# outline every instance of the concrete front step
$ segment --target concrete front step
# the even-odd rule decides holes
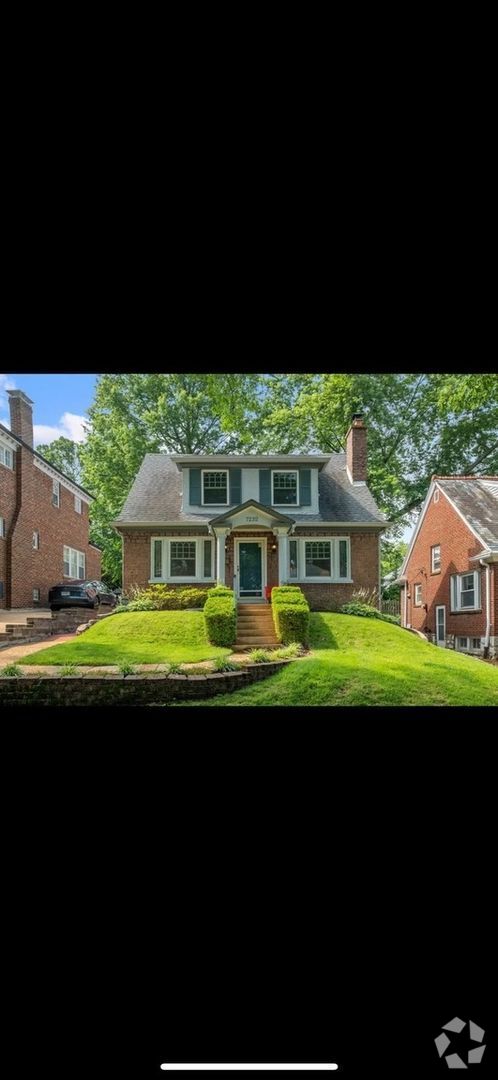
[[[276,649],[280,647],[279,643],[275,643],[274,641],[270,641],[260,640],[256,643],[243,640],[235,643],[234,650],[248,650],[254,648]]]

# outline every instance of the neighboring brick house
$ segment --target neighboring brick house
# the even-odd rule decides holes
[[[430,487],[398,579],[401,589],[401,617],[402,625],[422,632],[438,645],[480,655],[497,656],[498,647],[498,477],[433,476]]]
[[[366,428],[360,416],[356,415],[348,432],[346,453],[298,455],[217,455],[147,454],[114,527],[123,537],[123,589],[165,581],[174,585],[224,583],[234,588],[239,600],[253,603],[265,600],[265,587],[286,583],[300,583],[313,609],[338,610],[360,586],[379,596],[380,534],[388,526],[366,485],[367,469]]]
[[[0,424],[0,609],[41,607],[48,606],[48,589],[59,582],[88,578],[101,579],[101,551],[89,542],[89,504],[93,500],[87,491],[69,479],[33,449],[33,434],[32,401],[20,390],[9,390],[11,431]]]

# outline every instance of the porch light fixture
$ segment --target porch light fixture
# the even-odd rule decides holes
[[[271,551],[273,551],[273,552],[277,550],[277,545],[275,541],[271,544]]]

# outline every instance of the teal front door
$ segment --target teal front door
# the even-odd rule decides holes
[[[239,544],[239,593],[241,597],[262,597],[262,544],[258,542],[241,542]]]

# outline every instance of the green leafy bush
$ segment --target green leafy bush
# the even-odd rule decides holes
[[[272,611],[276,634],[279,641],[286,645],[296,642],[305,645],[308,640],[310,612],[309,606],[304,595],[299,587],[284,586],[272,589]]]
[[[224,672],[241,670],[243,665],[224,657],[216,657],[214,661],[214,667],[217,672]]]
[[[376,618],[394,624],[399,625],[400,621],[399,617],[382,613],[377,609],[372,606],[356,601],[351,601],[341,606],[341,613],[371,618]]]
[[[211,590],[204,606],[204,613],[207,635],[210,643],[217,646],[226,647],[233,645],[236,638],[236,604],[234,591],[227,588],[226,592],[221,593]]]
[[[206,587],[187,586],[183,588],[172,588],[166,584],[157,584],[144,589],[135,588],[131,590],[131,598],[126,606],[120,605],[117,610],[120,614],[124,611],[172,610],[202,609],[209,594],[212,590]]]

